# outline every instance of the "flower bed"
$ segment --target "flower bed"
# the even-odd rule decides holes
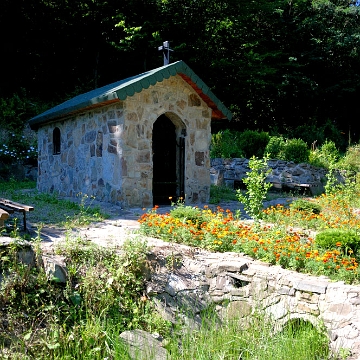
[[[272,207],[264,210],[262,223],[241,220],[239,215],[218,207],[216,211],[212,211],[206,206],[202,209],[181,204],[175,205],[169,213],[159,215],[157,205],[139,219],[141,232],[146,235],[159,238],[171,242],[181,243],[214,251],[224,252],[228,251],[244,253],[254,258],[300,272],[323,275],[335,280],[342,280],[348,283],[359,283],[359,256],[358,251],[347,243],[338,241],[330,246],[318,246],[313,230],[318,231],[329,228],[348,230],[354,232],[355,240],[360,227],[360,222],[353,209],[348,206],[343,197],[338,195],[324,196],[311,200],[320,204],[322,209],[319,215],[308,210],[299,210],[291,206],[287,208],[280,206]]]

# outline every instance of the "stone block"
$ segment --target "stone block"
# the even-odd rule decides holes
[[[129,330],[131,331],[126,331],[120,334],[120,338],[128,345],[128,349],[131,359],[142,360],[156,359],[157,360],[166,360],[168,357],[168,351],[162,347],[162,342],[158,339],[161,338],[158,334],[153,334],[146,332],[142,330]]]
[[[294,283],[293,285],[296,290],[304,291],[321,294],[325,293],[327,288],[329,284],[328,282],[318,281],[320,280],[313,278],[315,279],[306,279],[295,282]]]
[[[289,314],[289,307],[285,300],[281,300],[281,301],[266,308],[265,311],[266,314],[271,315],[271,316],[274,320],[278,320],[283,318]]]
[[[45,272],[46,273],[49,280],[51,280],[55,278],[57,282],[66,283],[67,281],[67,268],[64,259],[64,257],[58,256],[53,256],[51,257],[47,256],[43,256],[42,259]]]
[[[251,314],[252,310],[252,306],[246,301],[231,301],[226,309],[226,314],[228,318],[242,318],[247,316]]]

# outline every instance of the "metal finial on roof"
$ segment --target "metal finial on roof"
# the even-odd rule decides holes
[[[170,51],[173,51],[170,47],[169,41],[165,41],[162,46],[158,47],[159,52],[160,51],[163,51],[164,61],[164,66],[169,64],[170,62]]]

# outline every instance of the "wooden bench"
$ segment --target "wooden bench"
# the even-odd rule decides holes
[[[34,207],[22,204],[5,199],[0,198],[0,212],[1,216],[0,225],[1,227],[1,220],[3,221],[9,218],[9,214],[13,214],[14,212],[18,212],[23,213],[23,227],[25,232],[27,230],[26,223],[26,213],[34,210]],[[4,226],[4,223],[2,223],[2,226]]]

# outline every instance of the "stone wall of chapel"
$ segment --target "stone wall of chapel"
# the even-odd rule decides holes
[[[180,77],[175,76],[149,87],[122,102],[101,108],[47,125],[38,130],[39,167],[38,190],[44,192],[55,192],[65,196],[74,196],[80,193],[87,194],[101,200],[120,204],[124,206],[135,206],[148,207],[152,206],[152,131],[154,123],[161,114],[168,114],[178,124],[182,123],[186,129],[185,190],[187,202],[194,203],[209,201],[210,179],[209,170],[210,166],[209,149],[211,137],[210,125],[211,121],[211,110]],[[57,126],[61,133],[61,151],[59,155],[53,155],[53,130]]]

